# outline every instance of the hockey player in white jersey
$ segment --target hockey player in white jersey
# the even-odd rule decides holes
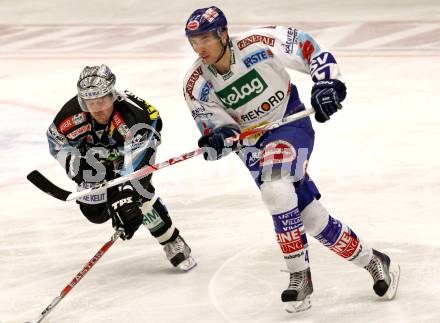
[[[305,118],[231,145],[225,140],[242,132],[282,118],[305,109],[300,100],[295,82],[289,75],[286,68],[310,75],[314,83],[310,102],[315,110],[315,119],[321,123],[328,121],[333,114],[342,108],[341,102],[346,98],[346,86],[341,80],[340,72],[334,56],[323,48],[308,34],[293,27],[273,26],[252,30],[236,37],[229,36],[226,17],[218,7],[212,7],[195,10],[187,21],[185,32],[192,47],[199,57],[190,68],[184,80],[184,93],[187,104],[202,135],[198,142],[200,147],[206,147],[204,158],[208,160],[216,160],[234,151],[239,155],[252,175],[261,192],[262,198],[272,216],[277,239],[290,273],[289,287],[281,293],[281,298],[288,313],[306,310],[311,307],[310,299],[313,289],[309,260],[309,251],[306,233],[343,258],[368,271],[374,280],[373,289],[378,296],[393,299],[396,294],[400,270],[398,265],[385,254],[370,247],[345,224],[333,217],[319,201],[321,195],[306,170],[314,145],[314,132],[310,118]]]

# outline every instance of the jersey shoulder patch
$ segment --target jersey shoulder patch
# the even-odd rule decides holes
[[[244,50],[251,45],[260,43],[271,47],[275,47],[275,38],[270,33],[270,29],[264,28],[260,28],[258,29],[254,29],[234,37],[236,44],[240,51]]]
[[[159,111],[152,105],[147,101],[139,97],[130,91],[126,90],[124,92],[128,99],[134,103],[140,108],[148,113],[150,120],[156,120],[159,116]]]
[[[206,81],[204,77],[204,67],[202,62],[201,64],[201,59],[198,59],[189,70],[184,78],[184,82],[183,87],[185,97],[186,96],[191,100],[199,99],[199,91],[206,85]],[[209,93],[209,87],[208,90]]]
[[[66,103],[59,112],[56,116],[53,123],[59,133],[66,137],[70,140],[76,140],[82,135],[91,130],[90,118],[90,114],[82,110],[78,103],[77,96],[75,96]]]

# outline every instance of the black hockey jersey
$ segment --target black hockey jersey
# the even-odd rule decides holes
[[[154,162],[155,149],[160,143],[160,132],[163,125],[158,111],[146,101],[125,90],[123,93],[118,93],[117,99],[114,103],[114,110],[107,125],[100,125],[92,118],[91,114],[82,110],[76,96],[68,101],[57,114],[47,132],[50,153],[65,168],[66,157],[74,151],[84,154],[91,149],[100,148],[100,159],[112,164],[113,171],[111,175],[107,170],[106,179],[111,179],[115,177],[114,171],[122,176]]]

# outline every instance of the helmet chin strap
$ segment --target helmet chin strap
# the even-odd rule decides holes
[[[221,38],[219,38],[219,40],[222,46],[222,51],[218,58],[214,64],[218,63],[223,57],[225,55],[228,42],[228,38],[227,37],[226,44],[227,45],[223,45]]]

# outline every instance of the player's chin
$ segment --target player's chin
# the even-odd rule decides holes
[[[99,123],[103,124],[107,123],[108,119],[108,118],[104,113],[103,115],[99,114],[95,114],[94,116],[93,114],[94,119]]]
[[[211,58],[212,57],[208,55],[206,56],[201,56],[203,63],[208,64],[212,64],[214,63]]]

